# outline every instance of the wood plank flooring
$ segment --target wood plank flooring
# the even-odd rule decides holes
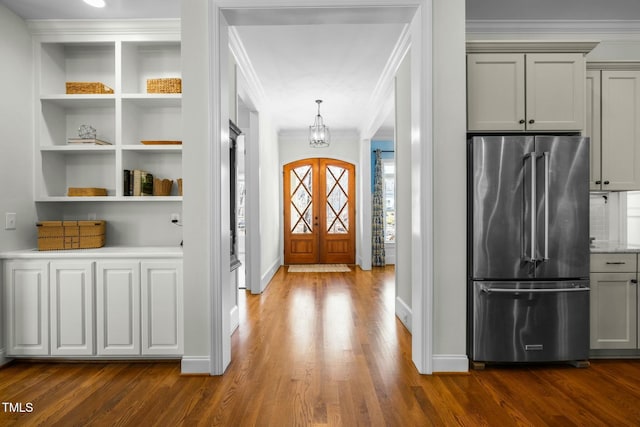
[[[288,273],[281,268],[265,293],[257,297],[241,292],[241,325],[232,338],[233,362],[222,377],[181,376],[178,362],[148,363],[43,363],[28,361],[15,362],[0,370],[0,402],[0,425],[89,426],[370,426],[573,426],[640,426],[640,361],[592,361],[591,368],[579,369],[564,365],[552,366],[493,367],[467,374],[419,376],[410,360],[411,338],[394,314],[393,267],[367,272],[356,269],[350,273]],[[21,403],[24,411],[32,404],[32,412],[11,412],[9,404]]]

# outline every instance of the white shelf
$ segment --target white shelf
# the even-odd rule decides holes
[[[37,40],[35,60],[36,67],[35,92],[41,94],[36,102],[35,145],[36,149],[35,172],[35,199],[39,202],[182,202],[174,183],[172,196],[123,197],[123,170],[141,169],[151,173],[155,178],[176,180],[182,176],[182,145],[142,145],[141,140],[182,140],[182,93],[146,93],[146,81],[153,78],[181,77],[181,45],[175,34],[157,35],[150,39],[142,33],[137,41],[135,35],[103,32],[92,35],[43,35]],[[114,94],[66,94],[66,82],[100,82],[114,90]],[[112,145],[91,145],[67,144],[68,138],[77,137],[80,125],[91,125],[96,129],[98,138],[112,143]],[[68,187],[98,187],[107,189],[108,196],[96,197],[66,197]]]
[[[54,196],[49,196],[47,197],[40,197],[35,200],[39,202],[73,202],[71,203],[80,202],[145,202],[143,203],[152,202],[182,202],[182,196],[86,196],[82,197]]]

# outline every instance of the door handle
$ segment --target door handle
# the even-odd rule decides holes
[[[554,288],[544,289],[540,288],[534,289],[516,289],[494,288],[482,288],[482,292],[489,294],[490,293],[504,293],[509,294],[532,293],[555,293],[578,292],[583,292],[591,290],[589,287],[575,287],[573,288]]]
[[[525,256],[524,258],[526,262],[536,263],[536,236],[537,232],[536,227],[536,213],[537,209],[536,204],[536,155],[534,151],[525,155],[525,161],[530,160],[531,176],[530,188],[531,192],[530,203],[531,216],[530,231],[530,257]]]
[[[544,237],[544,252],[542,260],[544,262],[549,260],[549,254],[548,250],[549,242],[549,176],[550,170],[549,166],[550,152],[544,152],[542,156],[543,156],[544,160],[544,201],[545,207],[544,216],[545,220],[544,222],[545,226]]]

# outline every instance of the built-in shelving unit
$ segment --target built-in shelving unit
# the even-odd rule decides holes
[[[159,201],[180,202],[183,198],[178,194],[177,179],[182,177],[182,145],[143,145],[140,141],[182,141],[181,122],[181,93],[160,94],[147,92],[147,79],[182,77],[179,33],[165,34],[143,31],[137,36],[127,32],[113,33],[97,31],[94,35],[72,33],[66,34],[43,34],[35,38],[34,49],[36,63],[35,100],[35,201],[40,202],[150,202]],[[125,169],[142,169],[161,179],[171,179],[175,182],[170,196],[124,197],[123,184],[123,173]],[[100,82],[114,90],[112,94],[66,94],[66,82]],[[97,130],[97,137],[113,145],[76,145],[67,143],[69,138],[77,137],[80,125],[90,125]],[[107,189],[107,196],[87,197],[67,197],[68,187],[98,187]]]

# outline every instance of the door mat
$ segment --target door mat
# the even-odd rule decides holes
[[[302,265],[290,265],[288,268],[288,272],[298,273],[301,272],[348,272],[352,270],[345,264],[304,264]]]

